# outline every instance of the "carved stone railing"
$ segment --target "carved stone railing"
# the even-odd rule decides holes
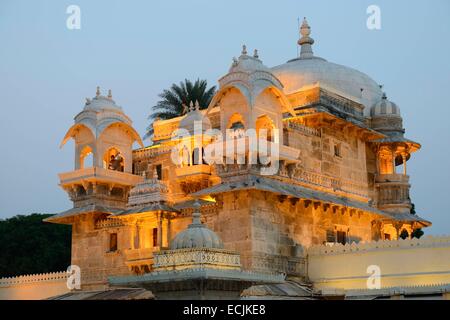
[[[340,191],[351,194],[363,197],[368,197],[368,188],[367,184],[359,183],[352,181],[340,179],[328,176],[319,173],[308,171],[302,170],[294,171],[290,176],[287,170],[280,170],[279,173],[280,176],[287,177],[310,185],[317,186],[324,188],[330,189],[334,191]]]
[[[153,266],[155,270],[180,269],[202,267],[210,265],[218,268],[229,269],[240,269],[241,266],[239,253],[222,249],[198,248],[192,248],[194,249],[189,249],[167,250],[154,253],[154,264]]]
[[[166,153],[170,153],[172,150],[173,146],[167,145],[169,146],[158,146],[150,147],[134,150],[133,151],[133,160],[135,161],[149,158],[154,157],[158,155]]]
[[[331,246],[329,245],[316,245],[307,249],[308,256],[315,255],[348,254],[367,251],[374,251],[381,250],[402,248],[404,249],[420,247],[450,247],[450,236],[444,236],[438,237],[428,236],[420,239],[415,238],[411,239],[385,240],[355,243],[355,242],[344,244],[336,243]]]
[[[114,227],[121,227],[125,225],[120,219],[106,218],[107,219],[102,219],[97,221],[95,224],[95,228],[98,229]]]
[[[315,128],[309,127],[293,121],[287,121],[285,125],[286,125],[287,128],[300,132],[302,134],[312,136],[321,137],[321,131]]]
[[[34,283],[38,282],[55,281],[66,281],[69,275],[65,270],[60,272],[55,272],[39,274],[24,275],[15,277],[10,277],[0,278],[0,287],[6,287],[14,285]]]
[[[290,257],[278,255],[255,254],[251,257],[252,263],[252,269],[259,272],[271,272],[284,273],[289,275],[302,276],[306,276],[306,262],[305,258],[301,257]]]

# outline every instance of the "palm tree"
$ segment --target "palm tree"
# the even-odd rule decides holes
[[[156,105],[152,107],[152,114],[150,114],[149,119],[152,122],[147,129],[147,132],[144,138],[151,137],[153,134],[153,122],[156,118],[163,119],[169,119],[184,115],[187,111],[185,107],[192,101],[193,102],[198,101],[201,109],[207,108],[213,97],[216,91],[216,87],[214,86],[207,88],[207,81],[198,79],[193,84],[190,80],[186,79],[178,85],[174,83],[169,89],[165,89],[159,96],[161,99]]]

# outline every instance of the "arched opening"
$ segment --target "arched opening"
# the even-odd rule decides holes
[[[123,172],[124,170],[124,159],[120,152],[117,148],[113,147],[106,151],[103,157],[103,167],[106,169]]]
[[[204,161],[204,148],[202,147],[195,147],[192,153],[192,165],[196,165],[205,164],[207,163]]]
[[[179,156],[181,160],[181,167],[185,167],[191,165],[192,162],[190,161],[192,160],[191,156],[191,152],[189,147],[185,144],[179,149]]]
[[[234,113],[229,119],[228,121],[227,128],[228,129],[232,130],[233,134],[231,135],[236,138],[240,138],[244,136],[245,134],[245,123],[244,119],[242,115],[238,113]]]
[[[79,168],[82,169],[86,167],[92,167],[93,165],[93,154],[92,149],[90,146],[86,146],[81,150],[79,158],[80,163]]]
[[[266,115],[265,115],[258,117],[256,121],[256,130],[258,138],[261,136],[266,136],[267,141],[272,141],[273,137],[273,130],[275,127],[272,120]]]

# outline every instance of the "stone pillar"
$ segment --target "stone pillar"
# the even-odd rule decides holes
[[[403,174],[405,175],[407,174],[406,159],[407,161],[406,153],[402,153],[403,165]]]
[[[158,213],[158,222],[157,229],[158,227],[157,238],[157,246],[161,248],[162,244],[162,212]]]
[[[167,217],[167,229],[166,233],[167,239],[167,247],[170,247],[171,235],[171,218],[170,213]]]
[[[392,174],[395,174],[396,173],[396,169],[395,160],[396,156],[395,149],[393,149],[392,152]]]

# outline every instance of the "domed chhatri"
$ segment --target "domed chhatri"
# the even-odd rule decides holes
[[[259,58],[258,52],[255,48],[253,56],[247,55],[247,48],[245,44],[243,46],[241,54],[238,59],[233,58],[233,62],[229,70],[229,73],[236,72],[240,72],[251,73],[257,71],[265,71],[270,73],[270,69],[262,63],[262,62]]]
[[[92,110],[96,111],[107,110],[111,110],[116,111],[123,112],[121,107],[117,105],[113,99],[112,98],[112,91],[108,89],[108,96],[105,96],[101,95],[100,91],[100,87],[97,86],[96,95],[96,96],[91,99],[87,98],[86,99],[86,103],[84,109],[85,110]]]
[[[388,135],[389,136],[403,136],[404,133],[403,122],[400,112],[400,108],[394,103],[388,100],[386,95],[387,94],[383,93],[382,99],[373,105],[370,110],[371,123],[371,127],[376,130]]]
[[[318,84],[322,87],[331,89],[347,97],[360,102],[368,108],[381,99],[382,95],[382,91],[377,83],[367,75],[352,68],[330,62],[320,57],[314,56],[312,48],[314,41],[309,35],[311,29],[305,18],[300,29],[301,37],[297,42],[301,47],[301,51],[298,57],[278,66],[273,67],[271,71],[282,83],[286,94],[294,93],[307,86]]]
[[[200,204],[198,200],[196,200],[194,206],[193,220],[187,229],[177,234],[173,240],[171,244],[171,250],[182,249],[199,248],[223,249],[223,244],[221,240],[217,234],[211,230],[201,223],[200,216]]]
[[[383,93],[382,99],[371,107],[370,114],[371,117],[386,116],[388,116],[401,117],[400,112],[400,108],[394,103],[388,100],[386,95],[387,94]]]

